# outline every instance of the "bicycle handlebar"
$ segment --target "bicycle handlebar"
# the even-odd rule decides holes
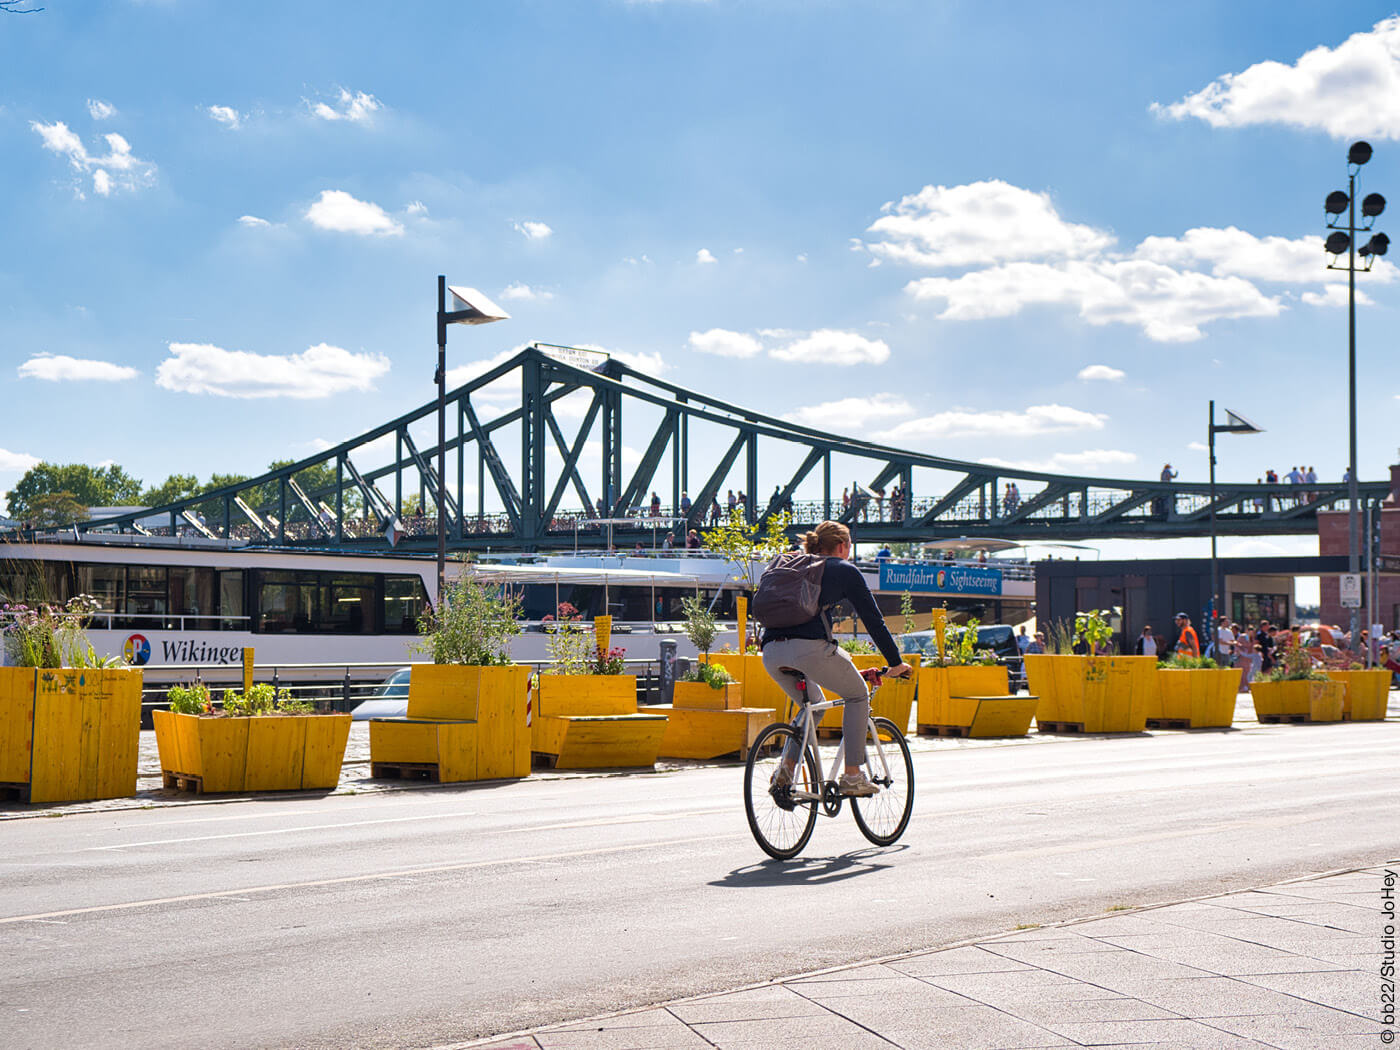
[[[880,680],[886,677],[895,678],[901,680],[909,678],[909,672],[901,675],[891,675],[887,672],[891,671],[888,665],[882,668],[870,668],[864,669],[859,672],[863,678],[874,684],[878,684]]]

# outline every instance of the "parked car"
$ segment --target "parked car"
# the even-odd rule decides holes
[[[1025,687],[1024,664],[1016,639],[1014,628],[1008,624],[978,625],[975,648],[990,650],[998,663],[1008,668],[1010,686],[1013,691]],[[937,653],[936,631],[928,630],[901,635],[896,639],[902,653],[919,653],[931,658]],[[946,644],[950,649],[960,643],[965,628],[951,624],[946,631]]]
[[[410,668],[404,667],[395,671],[376,687],[369,697],[351,710],[352,721],[361,721],[376,718],[406,717],[410,674]]]

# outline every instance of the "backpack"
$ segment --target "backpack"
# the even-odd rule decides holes
[[[789,550],[778,555],[762,573],[750,610],[752,617],[765,627],[770,629],[796,626],[810,621],[821,613],[820,592],[827,557]]]

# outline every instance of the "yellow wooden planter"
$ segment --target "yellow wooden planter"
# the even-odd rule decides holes
[[[905,654],[902,659],[914,669],[907,679],[886,678],[871,697],[871,712],[874,717],[884,717],[895,723],[902,731],[907,733],[919,682],[921,654]],[[858,670],[885,667],[886,663],[882,656],[875,654],[852,654],[852,661]],[[825,711],[819,729],[839,731],[842,726],[843,708],[833,708]]]
[[[31,802],[77,801],[135,795],[140,724],[141,671],[127,668],[71,669],[0,668],[0,783],[12,786]]]
[[[768,673],[762,662],[761,655],[753,654],[711,653],[707,661],[724,669],[743,686],[743,696],[745,705],[750,708],[765,708],[772,712],[772,722],[786,719],[789,700],[786,694]]]
[[[733,710],[745,707],[743,685],[738,682],[732,682],[718,689],[704,682],[676,681],[673,690],[673,706],[691,709],[720,710]]]
[[[1257,718],[1261,722],[1333,722],[1342,720],[1346,688],[1344,682],[1300,680],[1296,681],[1262,682],[1258,681],[1251,683],[1251,694]]]
[[[1373,670],[1343,670],[1325,672],[1329,679],[1343,682],[1346,687],[1343,712],[1344,718],[1355,721],[1366,720],[1384,720],[1387,716],[1388,695],[1391,681],[1391,672],[1385,669]]]
[[[153,716],[161,767],[166,786],[186,788],[206,793],[254,791],[333,789],[338,783],[351,722],[350,714],[267,715],[243,717],[202,716],[157,710]]]
[[[1156,685],[1156,657],[1026,654],[1025,663],[1030,693],[1039,697],[1036,719],[1040,731],[1121,732],[1140,732],[1144,730],[1148,706]]]
[[[1232,725],[1241,676],[1239,669],[1196,669],[1158,668],[1157,673],[1157,689],[1149,702],[1147,720],[1160,728],[1208,728],[1228,727]]]
[[[771,712],[764,708],[735,708],[723,709],[686,707],[675,704],[646,706],[641,713],[666,716],[667,721],[659,748],[659,757],[699,760],[708,760],[734,754],[743,759],[761,731],[771,722]]]

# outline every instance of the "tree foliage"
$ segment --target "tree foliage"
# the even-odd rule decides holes
[[[29,469],[6,495],[10,516],[23,520],[36,519],[41,511],[52,514],[55,501],[44,499],[65,494],[67,499],[56,502],[66,505],[70,503],[82,508],[136,503],[141,498],[141,482],[127,474],[120,466],[113,464],[102,467],[93,467],[86,464],[55,464],[44,461]]]
[[[726,557],[737,567],[733,578],[751,592],[756,589],[762,566],[792,545],[787,533],[792,521],[790,513],[785,511],[769,516],[765,525],[748,524],[739,515],[732,515],[722,521],[719,525],[704,532],[701,538],[705,548]]]

